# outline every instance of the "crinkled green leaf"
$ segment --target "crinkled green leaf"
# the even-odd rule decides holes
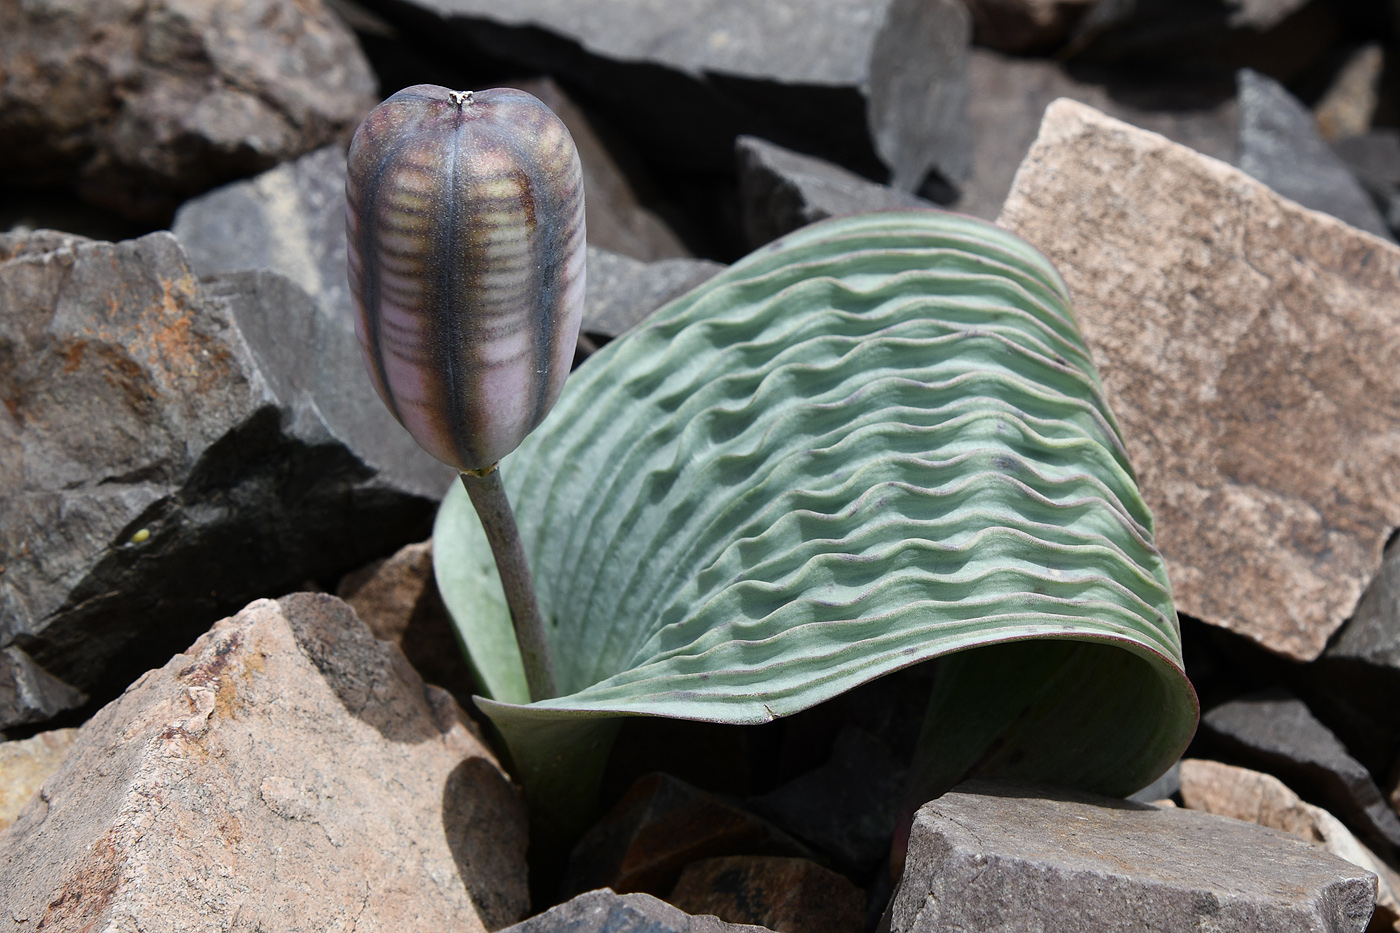
[[[1034,248],[995,226],[950,213],[910,211],[841,218],[802,229],[739,262],[594,355],[572,376],[551,416],[501,467],[530,559],[563,696],[528,705],[498,582],[483,570],[490,556],[464,491],[453,487],[434,528],[437,579],[490,698],[480,704],[504,734],[528,788],[565,785],[582,773],[563,723],[624,715],[653,715],[731,723],[756,723],[800,711],[889,672],[944,654],[1030,639],[1048,639],[1044,661],[1021,664],[1013,684],[967,655],[954,706],[994,711],[977,693],[998,693],[1007,712],[960,718],[982,722],[931,740],[963,749],[969,763],[1002,756],[1003,770],[1129,793],[1167,767],[1191,738],[1197,705],[1182,670],[1179,631],[1162,560],[1152,543],[1152,522],[1058,274]],[[600,767],[607,740],[591,725],[593,766]],[[1065,650],[1064,639],[1095,643],[1082,650]]]

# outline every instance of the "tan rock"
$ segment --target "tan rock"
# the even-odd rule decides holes
[[[434,585],[431,540],[405,546],[386,560],[372,564],[342,580],[336,594],[346,600],[377,639],[398,643],[404,634],[427,589]]]
[[[499,929],[526,912],[525,821],[518,795],[445,692],[424,686],[396,648],[376,640],[343,602],[322,594],[294,594],[278,601],[260,600],[216,626],[163,668],[148,673],[82,727],[68,758],[0,840],[0,891],[5,891],[6,918],[22,929],[184,931],[476,931]]]
[[[1400,923],[1400,876],[1361,842],[1332,813],[1306,802],[1274,776],[1213,761],[1184,759],[1181,768],[1182,798],[1186,807],[1261,825],[1280,830],[1316,843],[1335,855],[1376,874],[1378,879],[1377,910],[1387,912],[1390,924]]]
[[[1362,47],[1351,55],[1314,110],[1318,131],[1326,139],[1333,141],[1366,133],[1369,129],[1379,100],[1379,87],[1385,63],[1382,45],[1373,42]]]
[[[1039,137],[1019,170],[999,221],[1046,252],[1065,278],[1157,525],[1156,542],[1166,557],[1178,610],[1244,635],[1293,660],[1314,659],[1353,610],[1363,589],[1379,568],[1385,538],[1400,522],[1400,248],[1301,207],[1226,164],[1063,99],[1048,107]]]
[[[471,703],[471,697],[479,691],[456,636],[453,623],[437,589],[432,563],[430,540],[406,546],[387,559],[374,562],[344,577],[337,588],[337,595],[349,602],[376,637],[396,644],[425,681],[448,690],[464,706]]]
[[[13,823],[18,813],[38,791],[43,782],[57,769],[66,756],[77,729],[58,729],[38,734],[28,739],[0,743],[0,831]]]

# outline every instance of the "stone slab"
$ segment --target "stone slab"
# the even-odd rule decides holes
[[[992,933],[1033,930],[1043,933],[1134,933],[1146,929],[1167,933],[1254,933],[1287,929],[1296,933],[1361,933],[1372,915],[1376,888],[1374,875],[1287,833],[1186,809],[1156,807],[1013,782],[969,782],[918,810],[913,824],[905,870],[890,909],[891,933],[930,933],[957,928]]]
[[[1375,874],[1378,880],[1377,913],[1380,917],[1373,917],[1372,927],[1379,921],[1389,928],[1400,922],[1400,876],[1361,842],[1332,813],[1304,801],[1281,781],[1272,775],[1209,760],[1187,759],[1181,763],[1181,795],[1185,807],[1262,825],[1280,830],[1318,844],[1330,852]]]

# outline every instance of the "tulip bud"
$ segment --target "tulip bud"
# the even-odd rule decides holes
[[[347,213],[350,288],[357,306],[356,331],[373,384],[386,406],[427,452],[463,472],[487,469],[512,450],[541,422],[557,399],[570,368],[582,314],[585,257],[583,189],[578,154],[565,125],[536,97],[512,88],[457,93],[431,84],[401,90],[375,108],[357,129],[348,156]]]

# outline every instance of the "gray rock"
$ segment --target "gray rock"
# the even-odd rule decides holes
[[[828,762],[767,794],[747,801],[753,810],[858,875],[870,875],[888,857],[907,771],[883,744],[862,730],[847,726],[838,735]]]
[[[587,249],[586,286],[582,331],[611,338],[618,336],[636,326],[659,307],[706,281],[725,268],[724,264],[702,259],[667,259],[645,262],[591,246]]]
[[[962,0],[834,0],[754,3],[747,0],[520,0],[507,6],[490,0],[401,0],[382,5],[386,15],[411,10],[399,23],[404,32],[425,27],[466,40],[469,49],[558,76],[599,102],[659,161],[679,169],[728,174],[732,165],[732,140],[747,132],[823,157],[907,191],[917,190],[931,171],[956,185],[969,170],[965,68],[971,20]]]
[[[244,181],[234,182],[187,201],[176,213],[171,229],[184,249],[194,273],[204,276],[233,271],[272,270],[296,283],[353,332],[353,314],[347,278],[345,199],[346,161],[344,148],[330,145]]]
[[[0,726],[10,727],[46,721],[64,711],[82,706],[88,699],[85,694],[53,676],[37,664],[19,647],[11,645],[0,653]]]
[[[461,709],[445,692],[424,685],[396,647],[376,640],[343,602],[325,594],[297,593],[277,601],[259,600],[216,625],[158,670],[152,670],[82,726],[56,770],[0,836],[0,884],[5,903],[0,928],[14,930],[278,931],[308,933],[335,930],[486,933],[517,921],[527,913],[526,816],[522,799]]]
[[[1349,752],[1375,776],[1386,776],[1400,753],[1400,661],[1400,548],[1387,547],[1378,574],[1364,591],[1354,613],[1331,640],[1321,658],[1299,671],[1295,687],[1315,711],[1345,744]]]
[[[102,702],[117,694],[141,672],[164,661],[215,620],[259,595],[285,593],[309,579],[329,579],[409,541],[421,539],[451,471],[432,483],[395,460],[399,433],[366,384],[352,336],[337,322],[325,322],[311,296],[276,273],[239,273],[198,283],[175,237],[164,231],[114,245],[43,230],[28,236],[0,235],[0,395],[6,402],[0,424],[0,647],[20,649],[46,672]]]
[[[1343,627],[1322,656],[1327,659],[1357,661],[1393,671],[1400,677],[1400,548],[1388,547],[1376,578],[1363,594],[1354,615]]]
[[[1349,825],[1358,836],[1383,854],[1400,845],[1400,818],[1389,808],[1371,774],[1313,714],[1302,701],[1282,690],[1269,690],[1220,705],[1202,717],[1201,729],[1223,752],[1247,766],[1274,774],[1305,798],[1317,801]]]
[[[1319,134],[1312,113],[1276,81],[1249,69],[1241,69],[1238,76],[1240,113],[1239,168],[1284,196],[1312,209],[1326,212],[1360,229],[1393,240],[1390,231],[1365,190]]]
[[[969,117],[973,127],[974,153],[972,174],[962,186],[962,197],[952,206],[958,211],[993,221],[998,216],[1020,164],[1036,138],[1047,105],[1061,97],[1083,102],[1130,124],[1156,132],[1197,151],[1229,163],[1235,161],[1238,130],[1238,110],[1233,98],[1215,104],[1203,97],[1186,106],[1173,99],[1180,82],[1157,79],[1134,71],[1115,76],[1115,81],[1091,81],[1072,76],[1058,62],[1007,56],[981,48],[973,50],[969,60]]]
[[[1333,143],[1333,148],[1371,196],[1393,234],[1400,238],[1400,130],[1385,127],[1373,129],[1364,134],[1340,139]]]
[[[638,893],[619,895],[606,887],[578,895],[570,900],[504,930],[499,933],[760,933],[765,927],[726,923],[711,915],[690,915],[651,895]]]
[[[1011,783],[975,781],[921,807],[914,820],[904,873],[890,909],[891,933],[929,933],[951,929],[998,933],[1032,930],[1048,933],[1129,933],[1148,929],[1165,933],[1252,933],[1279,930],[1322,933],[1365,930],[1374,908],[1375,876],[1292,835],[1196,811],[1154,807],[1069,791]]]
[[[878,210],[938,207],[935,203],[893,188],[875,183],[822,159],[800,154],[753,136],[739,136],[735,145],[743,226],[750,247],[756,249],[799,227],[830,217]]]
[[[203,293],[228,307],[266,382],[286,408],[340,445],[374,474],[376,486],[399,494],[439,500],[455,477],[455,471],[428,455],[393,418],[375,392],[366,373],[351,319],[307,294],[295,282],[276,272],[264,270],[222,273],[203,280]]]
[[[1400,184],[1400,131],[1392,127],[1374,128],[1363,134],[1343,138],[1332,143],[1332,147],[1345,164],[1374,195],[1383,190],[1388,193]]]
[[[346,135],[373,104],[376,80],[352,32],[317,0],[228,0],[151,4],[133,0],[70,0],[60,3],[7,3],[0,11],[0,131],[8,142],[0,151],[0,171],[12,179],[71,182],[86,199],[134,217],[163,222],[183,199],[227,180],[257,172]]]

